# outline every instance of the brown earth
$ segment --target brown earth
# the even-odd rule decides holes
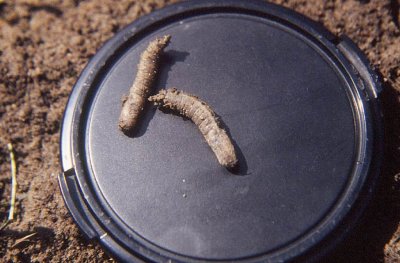
[[[16,220],[10,223],[0,234],[0,262],[79,262],[112,261],[98,245],[84,240],[65,208],[57,183],[57,175],[61,170],[59,160],[59,140],[60,122],[68,96],[75,81],[88,60],[105,41],[124,26],[141,16],[174,1],[162,0],[83,1],[79,0],[0,0],[0,222],[7,218],[10,195],[10,170],[7,143],[12,142],[16,151],[18,170],[18,186]],[[386,155],[381,182],[377,194],[364,219],[353,234],[330,257],[332,262],[400,262],[400,121],[400,51],[399,0],[330,0],[275,0],[271,1],[294,9],[320,22],[336,34],[346,34],[357,43],[382,75],[385,88],[382,98],[386,124]],[[32,233],[36,234],[22,243],[18,240]]]

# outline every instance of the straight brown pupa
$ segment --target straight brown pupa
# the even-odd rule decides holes
[[[195,96],[173,88],[165,90],[161,90],[158,94],[151,96],[147,99],[162,108],[169,109],[182,115],[192,120],[199,129],[202,134],[216,156],[221,165],[229,169],[235,168],[238,163],[234,147],[231,140],[225,130],[221,128],[216,116],[216,115],[209,105]]]
[[[128,96],[123,96],[122,101],[122,108],[119,120],[119,127],[125,134],[132,135],[140,118],[141,113],[143,110],[148,96],[154,84],[159,66],[160,56],[170,41],[171,35],[165,35],[150,42],[147,48],[141,55],[136,76],[134,81],[130,89]]]

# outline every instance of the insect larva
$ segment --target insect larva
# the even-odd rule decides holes
[[[150,42],[145,51],[141,54],[136,77],[129,91],[129,95],[122,98],[122,110],[119,119],[119,128],[126,134],[132,134],[140,117],[140,115],[145,105],[146,101],[155,79],[161,54],[170,41],[171,35],[165,35]]]
[[[196,125],[215,154],[218,160],[221,165],[230,169],[235,167],[238,162],[233,144],[230,139],[225,130],[221,128],[214,112],[211,107],[197,97],[178,90],[174,88],[161,91],[157,94],[149,97],[149,100],[163,108],[172,110],[192,120]]]

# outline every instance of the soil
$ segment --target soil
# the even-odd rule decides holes
[[[7,143],[12,142],[16,151],[18,170],[18,188],[15,219],[0,234],[0,262],[93,262],[114,261],[96,244],[85,240],[73,222],[65,207],[58,187],[57,176],[61,169],[59,161],[59,139],[60,123],[65,105],[73,85],[88,60],[105,41],[123,27],[137,18],[174,1],[162,0],[106,0],[102,1],[92,0],[0,0],[0,221],[7,219],[10,197],[10,169]],[[333,262],[400,262],[400,120],[400,53],[399,0],[329,0],[273,0],[272,2],[284,5],[320,22],[337,35],[346,34],[359,45],[382,76],[384,87],[382,100],[385,116],[386,140],[384,167],[377,193],[364,218],[353,233],[329,258]],[[21,238],[34,233],[34,235],[21,242]]]

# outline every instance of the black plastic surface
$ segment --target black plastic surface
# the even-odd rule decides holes
[[[65,113],[62,135],[62,164],[67,174],[59,178],[68,207],[79,225],[91,238],[97,232],[99,240],[120,259],[130,261],[136,258],[158,261],[169,259],[180,261],[229,260],[263,260],[277,261],[295,258],[336,234],[340,240],[338,227],[341,222],[352,222],[348,218],[360,197],[371,193],[381,154],[380,112],[377,103],[379,92],[378,82],[360,52],[348,40],[341,42],[312,22],[292,12],[274,5],[250,1],[191,1],[159,11],[132,24],[107,43],[91,61],[76,84]],[[138,137],[128,138],[117,129],[122,95],[127,93],[135,74],[139,56],[151,38],[164,34],[172,34],[172,41],[166,52],[155,91],[165,87],[178,87],[207,101],[221,117],[237,147],[241,169],[239,174],[233,174],[221,167],[194,124],[177,116],[164,114],[151,107],[147,107]],[[356,210],[361,211],[363,205],[358,205]]]

